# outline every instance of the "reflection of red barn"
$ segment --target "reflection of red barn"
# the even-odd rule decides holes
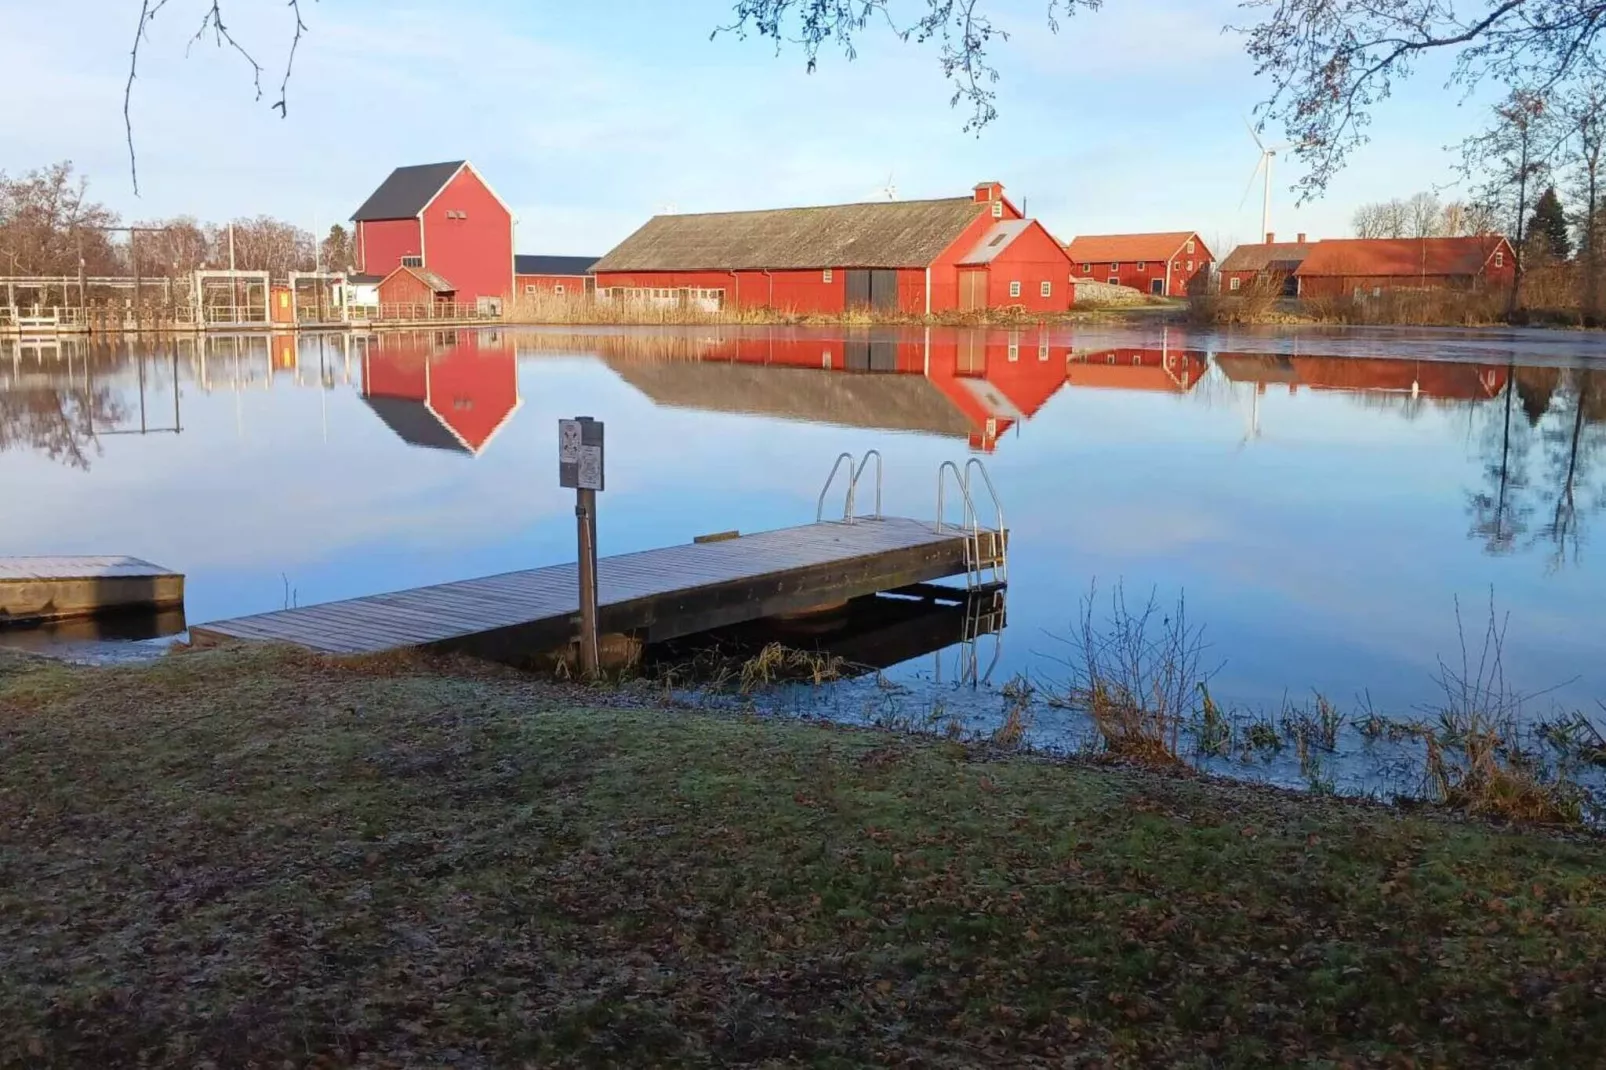
[[[395,344],[372,348],[364,357],[362,393],[364,400],[400,438],[415,446],[479,455],[520,407],[516,358],[511,341],[503,341],[493,334],[443,332],[444,336],[405,336]]]
[[[1509,371],[1504,367],[1451,362],[1323,356],[1282,356],[1259,354],[1218,353],[1215,359],[1224,374],[1234,382],[1254,382],[1263,391],[1268,383],[1279,383],[1294,391],[1301,387],[1329,391],[1406,394],[1443,400],[1484,400],[1498,395],[1506,386]]]
[[[1209,367],[1203,352],[1165,347],[1122,347],[1072,355],[1065,365],[1065,382],[1072,387],[1113,389],[1183,394],[1192,390]]]

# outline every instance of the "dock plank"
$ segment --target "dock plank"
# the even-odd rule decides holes
[[[705,543],[693,543],[614,556],[598,562],[599,616],[606,631],[634,631],[656,640],[899,587],[947,578],[965,572],[965,539],[957,530],[934,531],[932,523],[900,517],[856,522],[811,524]],[[579,607],[577,567],[570,563],[267,613],[193,627],[192,638],[201,645],[230,640],[285,642],[331,653],[401,649],[461,650],[494,656],[548,649],[569,639]]]

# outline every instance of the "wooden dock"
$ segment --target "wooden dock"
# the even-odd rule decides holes
[[[968,536],[952,526],[937,533],[932,522],[891,517],[822,523],[610,557],[599,561],[599,630],[632,635],[648,643],[784,613],[794,613],[871,594],[969,573]],[[465,652],[489,658],[516,659],[557,649],[574,637],[579,606],[576,564],[565,564],[217,622],[191,628],[191,638],[199,647],[230,640],[287,643],[322,652],[348,654],[410,649]],[[1001,555],[1005,536],[982,531],[983,556]]]
[[[149,611],[182,608],[184,601],[184,576],[135,558],[110,556],[106,557],[0,557],[0,626],[38,623],[118,612]]]

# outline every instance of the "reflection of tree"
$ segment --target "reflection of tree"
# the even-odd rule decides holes
[[[1602,502],[1599,490],[1591,497],[1588,493],[1590,477],[1595,474],[1592,462],[1600,447],[1602,439],[1601,417],[1606,416],[1606,380],[1588,369],[1572,372],[1566,388],[1558,393],[1557,418],[1544,432],[1547,465],[1556,495],[1551,517],[1540,534],[1554,545],[1552,568],[1561,568],[1571,559],[1576,564],[1582,541],[1579,511],[1581,497],[1584,509],[1599,508]]]
[[[106,386],[92,388],[61,386],[0,391],[0,452],[12,449],[31,449],[75,468],[86,470],[90,467],[92,448],[98,456],[98,445],[93,434],[93,425],[107,425],[125,417],[124,409]]]
[[[1471,495],[1472,535],[1484,539],[1488,553],[1501,554],[1510,552],[1525,529],[1530,507],[1522,501],[1522,491],[1527,488],[1526,467],[1528,439],[1532,426],[1517,418],[1516,368],[1509,365],[1506,385],[1492,421],[1485,435],[1485,447],[1491,456],[1484,469],[1487,488]]]

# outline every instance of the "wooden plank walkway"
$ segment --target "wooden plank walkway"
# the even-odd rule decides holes
[[[113,611],[154,610],[182,607],[184,599],[184,576],[136,558],[119,556],[43,557],[0,557],[0,625],[30,623],[89,616]]]
[[[938,535],[931,523],[897,517],[846,523],[822,523],[610,557],[599,561],[599,627],[603,633],[635,633],[649,643],[966,573],[965,539],[951,528]],[[231,640],[286,643],[328,653],[371,653],[408,648],[466,652],[493,658],[516,658],[553,650],[573,638],[578,607],[577,567],[565,564],[192,626],[191,639],[200,646]]]

